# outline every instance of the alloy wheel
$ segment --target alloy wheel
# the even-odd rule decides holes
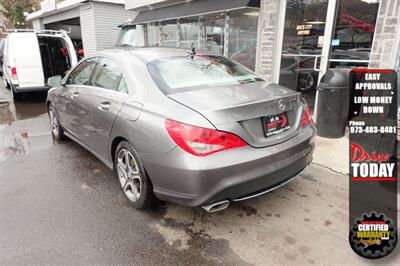
[[[312,74],[311,73],[307,73],[305,74],[300,76],[299,78],[299,82],[298,89],[301,91],[307,91],[311,89],[313,87],[315,80]]]
[[[138,164],[132,154],[129,150],[123,148],[119,152],[117,158],[117,171],[121,187],[124,193],[129,200],[133,202],[137,201],[140,197],[142,190],[142,178],[140,173]]]
[[[50,107],[49,112],[51,128],[53,135],[57,136],[59,133],[59,125],[58,120],[56,116],[52,107]]]

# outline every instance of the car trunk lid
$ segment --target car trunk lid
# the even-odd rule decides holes
[[[233,133],[239,136],[252,146],[257,147],[263,147],[273,145],[287,140],[294,136],[298,130],[302,113],[302,108],[300,94],[279,85],[266,82],[255,82],[246,84],[232,85],[228,85],[185,91],[167,95],[174,100],[200,113],[214,125],[216,129]],[[280,133],[267,136],[266,131],[266,122],[269,118],[273,120],[275,115],[280,115],[285,114],[288,121],[288,127]]]

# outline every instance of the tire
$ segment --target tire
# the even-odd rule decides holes
[[[60,125],[55,109],[51,103],[48,108],[48,113],[50,121],[51,128],[52,134],[54,138],[55,139],[59,141],[65,139],[64,130],[62,126]]]
[[[3,75],[3,78],[2,76],[4,86],[6,89],[10,89],[10,86],[8,82],[7,81],[6,77]]]
[[[10,85],[11,89],[12,96],[14,101],[20,101],[22,98],[23,94],[20,92],[16,92],[16,91],[13,85]]]
[[[317,83],[318,78],[311,73],[310,73],[304,72],[306,73],[300,73],[299,76],[297,90],[301,92],[310,92],[314,90],[315,90]]]
[[[126,140],[119,143],[114,156],[115,165],[114,170],[120,184],[121,189],[126,198],[131,206],[137,209],[147,209],[156,205],[158,201],[154,193],[152,184],[148,176],[138,155],[132,147]]]

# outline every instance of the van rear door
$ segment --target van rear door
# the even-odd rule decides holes
[[[77,54],[74,46],[72,41],[69,36],[68,36],[66,32],[63,32],[62,35],[62,37],[65,41],[68,47],[69,56],[71,61],[71,69],[78,63]]]
[[[78,63],[77,56],[74,45],[67,32],[62,30],[60,31],[55,31],[52,33],[48,33],[44,32],[42,33],[38,33],[39,36],[48,37],[59,38],[63,39],[63,40],[66,45],[66,47],[68,50],[69,55],[71,64],[71,68],[72,68]]]
[[[43,73],[42,64],[38,41],[36,33],[32,32],[24,32],[22,33],[12,33],[12,40],[10,52],[14,53],[13,54],[14,62],[10,62],[11,67],[16,67],[19,85],[22,88],[44,87],[44,77]]]
[[[62,40],[63,46],[65,48],[67,48],[69,60],[70,68],[71,70],[78,62],[76,51],[71,39],[68,35],[66,31],[55,31],[49,32],[51,31],[42,31],[44,32],[39,32],[38,35],[40,37],[54,38],[58,38]]]

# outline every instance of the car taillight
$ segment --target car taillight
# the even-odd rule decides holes
[[[307,103],[306,107],[303,117],[301,124],[302,129],[303,128],[310,124],[312,121],[311,111]]]
[[[12,67],[11,70],[11,75],[13,80],[17,80],[17,71],[16,67]]]
[[[247,143],[237,136],[233,134],[221,131],[198,127],[168,119],[166,119],[165,124],[166,130],[177,145],[188,153],[198,156],[205,156],[224,150],[246,146]]]

